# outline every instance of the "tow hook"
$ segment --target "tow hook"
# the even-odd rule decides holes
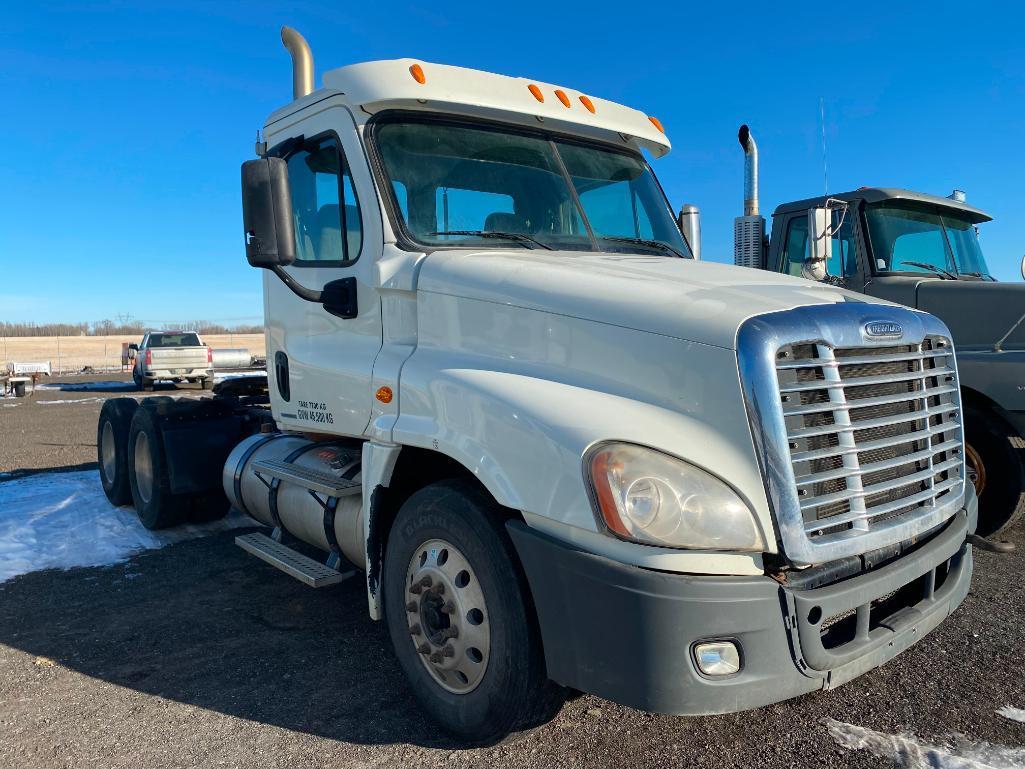
[[[966,541],[973,546],[986,551],[1004,554],[1010,553],[1016,551],[1016,544],[1006,541],[995,541],[987,539],[977,534],[969,534]]]

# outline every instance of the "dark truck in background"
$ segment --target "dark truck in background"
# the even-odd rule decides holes
[[[1025,284],[1000,282],[991,276],[978,240],[977,226],[992,219],[984,212],[967,204],[960,190],[947,198],[899,189],[865,187],[849,192],[781,204],[773,213],[770,239],[765,237],[765,222],[758,212],[757,147],[746,125],[737,136],[745,153],[745,215],[735,220],[735,263],[836,285],[931,313],[946,322],[955,340],[966,433],[966,465],[979,498],[979,534],[993,535],[1020,518],[1025,510]],[[902,408],[902,403],[881,404],[880,408]]]

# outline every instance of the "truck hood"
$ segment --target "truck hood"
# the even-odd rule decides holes
[[[526,308],[649,332],[730,349],[735,348],[737,329],[748,317],[808,305],[847,302],[878,302],[862,295],[815,282],[769,272],[723,264],[657,256],[569,251],[452,249],[432,252],[422,264],[417,281],[418,290]]]
[[[1025,284],[959,280],[925,280],[917,284],[916,299],[917,308],[934,314],[947,324],[959,349],[991,348],[999,342],[1003,350],[1025,349]]]

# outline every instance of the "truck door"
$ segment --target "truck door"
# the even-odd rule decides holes
[[[382,242],[380,218],[370,174],[350,112],[343,106],[310,105],[320,111],[294,125],[301,133],[276,138],[272,152],[287,161],[296,236],[296,262],[286,270],[299,284],[318,291],[330,282],[345,279],[356,282],[356,317],[345,318],[329,313],[322,304],[297,297],[278,278],[267,272],[264,281],[270,388],[275,417],[289,429],[350,435],[361,435],[370,420],[372,366],[382,343],[382,322],[376,270]]]
[[[846,287],[855,291],[863,291],[865,284],[864,274],[859,257],[858,239],[855,234],[856,206],[852,205],[846,213],[839,210],[833,210],[833,231],[832,258],[823,265],[824,269],[818,273],[822,279],[827,275],[833,279],[842,279]],[[810,277],[813,271],[809,262],[808,215],[806,211],[787,215],[779,225],[774,227],[774,240],[778,233],[784,236],[782,247],[775,247],[770,250],[777,263],[770,266],[781,272],[797,277]]]

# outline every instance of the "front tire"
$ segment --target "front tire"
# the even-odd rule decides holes
[[[1005,421],[987,410],[969,406],[965,408],[966,446],[966,462],[969,480],[974,484],[979,498],[979,512],[978,533],[986,538],[998,533],[1020,520],[1025,510],[1025,453],[1021,439]]]
[[[158,416],[153,408],[143,407],[136,410],[131,423],[128,444],[129,479],[132,499],[140,520],[147,529],[156,530],[176,525],[184,521],[187,510],[182,497],[171,493],[167,467]]]
[[[109,501],[116,506],[130,505],[132,501],[129,480],[129,463],[128,446],[130,425],[138,404],[133,398],[118,398],[107,400],[102,407],[97,427],[97,458],[103,490]]]
[[[442,481],[414,493],[401,507],[387,542],[383,578],[386,620],[397,658],[421,707],[446,731],[467,744],[488,745],[498,742],[517,729],[540,723],[554,715],[562,701],[562,690],[547,679],[540,636],[527,584],[503,524],[502,509],[480,489],[464,481]]]

